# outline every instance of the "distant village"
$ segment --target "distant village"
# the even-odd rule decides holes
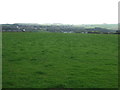
[[[116,30],[100,27],[89,27],[77,25],[70,25],[54,24],[47,25],[39,24],[21,24],[17,23],[15,24],[2,24],[2,32],[53,32],[68,33],[83,33],[88,34],[86,33],[105,34],[120,34],[120,32],[117,28]]]

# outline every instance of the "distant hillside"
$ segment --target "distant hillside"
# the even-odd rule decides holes
[[[43,24],[27,23],[17,23],[13,24],[2,24],[2,31],[12,31],[17,32],[15,31],[19,32],[24,31],[39,32],[42,32],[40,31],[45,32],[56,32],[71,33],[115,33],[118,29],[118,25],[116,24],[87,24],[83,25],[85,24],[79,25],[72,25],[56,24],[47,24],[49,25]]]
[[[87,28],[92,28],[97,27],[109,29],[116,30],[118,30],[118,24],[82,24],[84,25],[80,25]]]

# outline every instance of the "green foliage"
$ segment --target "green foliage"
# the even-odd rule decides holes
[[[118,53],[117,35],[113,35],[111,34],[107,35],[103,34],[89,34],[67,33],[45,33],[41,32],[37,33],[33,32],[18,32],[20,33],[14,32],[4,32],[3,35],[3,84],[3,88],[117,88],[118,80],[118,74],[117,70],[118,64],[117,57],[118,59],[117,51]]]

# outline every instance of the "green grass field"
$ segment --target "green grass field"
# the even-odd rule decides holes
[[[5,32],[4,31],[2,40],[3,40],[2,46],[3,72],[3,88],[117,88],[118,86],[118,52],[117,35],[109,34],[90,34],[68,33],[49,33],[21,32]]]

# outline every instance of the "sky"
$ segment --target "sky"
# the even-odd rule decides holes
[[[0,24],[4,24],[9,23],[9,24],[16,23],[37,23],[41,24],[52,23],[73,24],[104,24],[102,23],[111,24],[118,23],[118,4],[119,0],[1,0],[0,5],[0,12],[1,10],[0,19]]]

